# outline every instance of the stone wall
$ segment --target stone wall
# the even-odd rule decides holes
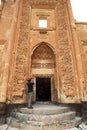
[[[87,101],[87,23],[78,23],[77,21],[76,26],[77,32],[79,40],[80,51],[82,62],[83,73],[84,77],[83,82],[84,85],[82,86],[81,91],[82,93],[81,98],[83,102]]]
[[[8,42],[10,37],[11,26],[13,17],[14,9],[14,2],[8,2],[10,1],[3,3],[2,14],[1,12],[0,23],[0,61],[1,59],[0,64],[0,102],[2,102],[3,92],[1,91],[4,91],[4,88],[2,84],[3,82],[3,75],[5,68],[5,63],[7,55]]]
[[[76,74],[74,58],[73,44],[74,44],[71,39],[72,36],[70,35],[71,31],[71,29],[69,25],[69,19],[67,10],[67,6],[66,3],[63,3],[59,2],[57,6],[57,12],[58,16],[57,21],[58,30],[57,35],[57,41],[59,53],[58,56],[59,54],[59,61],[58,59],[59,64],[60,78],[61,85],[60,89],[61,93],[60,99],[61,97],[61,102],[78,102],[78,89],[80,89],[75,86],[78,86],[78,82],[76,80]]]
[[[29,20],[30,22],[29,18],[30,2],[26,0],[25,2],[25,0],[21,1],[21,3],[23,5],[18,8],[20,8],[19,19],[20,23],[18,23],[17,30],[16,34],[18,31],[18,37],[15,38],[17,38],[16,41],[14,48],[13,47],[14,53],[16,50],[16,54],[14,56],[14,60],[15,60],[13,64],[13,70],[14,72],[11,71],[10,74],[14,73],[13,74],[12,76],[9,80],[8,92],[9,94],[8,98],[12,99],[11,100],[11,102],[16,102],[14,103],[19,102],[19,103],[23,102],[26,102],[26,89],[25,82],[26,74],[28,70],[27,66],[28,58],[27,59],[28,53],[28,48],[27,48],[29,44],[28,42],[29,36]],[[22,7],[22,11],[21,12],[21,7]],[[11,89],[11,94],[10,92]]]
[[[78,33],[78,37],[77,36],[77,32],[74,23],[75,22],[71,23],[71,15],[69,11],[70,7],[69,8],[68,3],[70,1],[62,0],[57,1],[55,0],[51,0],[53,1],[47,0],[48,1],[42,0],[39,1],[35,0],[30,0],[32,1],[24,0],[16,0],[16,2],[14,1],[7,1],[3,9],[2,14],[0,29],[0,37],[5,40],[5,44],[2,44],[5,46],[0,45],[1,51],[0,56],[1,58],[5,51],[6,56],[3,63],[5,66],[4,68],[0,70],[1,72],[3,69],[3,74],[2,83],[0,79],[0,81],[1,87],[0,85],[1,94],[0,92],[0,97],[2,97],[3,101],[7,101],[7,103],[26,103],[27,101],[27,94],[25,82],[26,77],[31,75],[32,73],[34,76],[41,75],[53,75],[54,81],[53,88],[53,92],[56,91],[56,97],[54,96],[57,102],[68,103],[80,103],[82,99],[83,100],[86,100],[85,95],[86,97],[86,82],[87,84],[86,77],[86,73],[85,71],[87,67],[86,66],[86,49],[87,48],[83,46],[84,42],[86,47],[86,43],[84,40],[78,39],[79,35],[82,33]],[[46,62],[44,66],[46,67],[45,71],[44,72],[44,68],[33,69],[32,64],[32,56],[34,52],[34,50],[38,48],[42,43],[46,44],[52,51],[54,56],[54,60],[55,64],[53,69],[48,68]],[[48,25],[46,29],[39,29],[38,24],[39,17],[40,18],[47,18]],[[80,59],[80,54],[78,49],[79,47],[82,54],[82,50],[85,54],[85,59],[83,54],[81,58]],[[79,67],[82,67],[82,62],[84,59],[83,66],[84,64],[85,62],[85,69]],[[80,47],[79,43],[83,44]],[[84,76],[85,78],[85,84],[84,81]],[[4,89],[2,87],[3,85]],[[39,66],[41,65],[40,63]],[[80,76],[78,75],[81,74]]]

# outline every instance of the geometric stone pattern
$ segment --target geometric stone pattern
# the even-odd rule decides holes
[[[41,43],[41,45],[35,49],[34,53],[33,51],[32,60],[32,67],[35,68],[54,68],[55,67],[55,63],[54,59],[55,59],[53,51],[44,43]]]
[[[83,77],[82,75],[80,81],[81,83],[82,81],[80,90],[81,92],[81,100],[84,101],[82,102],[87,101],[87,23],[81,23],[77,22],[76,24],[77,26],[76,27],[78,32],[78,36],[80,40],[79,47],[80,45],[80,51],[81,55],[80,53],[82,61]]]
[[[25,83],[25,78],[27,70],[26,68],[27,64],[27,55],[28,49],[27,51],[28,43],[29,27],[29,6],[30,2],[27,0],[23,0],[23,3],[21,19],[19,20],[21,20],[20,23],[19,35],[17,45],[16,56],[15,61],[14,76],[12,77],[14,80],[12,84],[14,85],[9,87],[12,87],[8,89],[10,90],[9,91],[11,90],[13,92],[7,92],[10,94],[12,94],[10,98],[12,102],[18,102],[16,101],[21,102],[26,101],[26,90],[25,85],[24,81]]]
[[[81,87],[82,91],[83,101],[87,100],[87,40],[83,40],[82,42],[81,40],[81,46],[82,56],[83,64],[84,68],[83,66],[84,72],[85,81],[83,81],[83,85]]]
[[[74,98],[76,94],[74,80],[74,72],[73,67],[74,69],[73,63],[72,50],[72,46],[70,42],[69,43],[68,32],[68,28],[66,19],[66,15],[65,10],[66,10],[63,4],[60,4],[57,8],[58,18],[57,23],[58,21],[58,32],[57,37],[59,46],[58,50],[59,48],[59,61],[60,67],[61,77],[61,81],[60,81],[62,85],[61,87],[62,97],[62,98],[66,98],[67,101],[67,98],[72,98],[73,101],[73,96]]]
[[[79,77],[77,73],[78,69],[77,62],[77,56],[76,47],[78,47],[73,45],[77,43],[75,43],[73,35],[71,32],[68,10],[67,11],[68,6],[68,2],[65,0],[21,0],[19,6],[18,4],[19,10],[15,13],[18,13],[18,17],[14,20],[16,23],[16,27],[17,27],[15,35],[12,40],[15,42],[11,42],[13,48],[11,48],[12,50],[12,55],[9,56],[11,60],[11,61],[8,62],[11,63],[8,72],[9,70],[8,76],[9,82],[8,80],[6,81],[7,85],[6,86],[8,90],[8,95],[7,97],[11,102],[16,103],[25,103],[27,100],[27,94],[25,85],[25,81],[26,75],[32,72],[34,76],[38,77],[42,75],[43,76],[52,75],[53,73],[54,80],[54,84],[50,84],[53,85],[52,91],[54,94],[53,89],[56,88],[57,98],[56,96],[56,101],[59,102],[73,103],[78,102],[79,90],[80,90],[78,78]],[[42,16],[45,16],[49,25],[45,30],[42,29],[38,27],[38,22],[39,18],[45,18]],[[85,84],[83,85],[81,90],[81,94],[85,97],[87,90]],[[2,55],[0,52],[0,56],[2,57]],[[85,78],[86,80],[86,76],[85,74]],[[51,7],[49,6],[54,5]],[[51,48],[52,46],[53,50]],[[32,21],[33,18],[33,23]],[[86,58],[86,53],[85,56]],[[0,84],[1,86],[1,81]],[[79,101],[80,103],[80,98]]]
[[[3,62],[4,64],[3,59],[3,55],[4,49],[4,45],[0,45],[0,85],[1,87],[2,77],[3,70],[2,65],[4,65]]]
[[[0,40],[0,88],[1,90],[2,81],[3,73],[5,60],[5,55],[6,49],[5,45],[6,41],[4,40]]]
[[[62,2],[64,1],[58,1],[57,6],[57,10],[56,10],[58,14],[57,24],[58,28],[57,33],[57,38],[58,50],[59,59],[57,60],[59,64],[58,69],[60,72],[60,79],[59,83],[61,91],[60,96],[61,94],[61,102],[75,102],[75,96],[77,96],[75,85],[74,76],[74,69],[72,53],[72,46],[70,41],[69,43],[68,31],[68,27],[66,17],[65,7],[63,3]],[[15,60],[14,69],[13,82],[11,87],[11,84],[8,91],[10,98],[15,104],[17,102],[22,103],[26,101],[26,95],[25,79],[27,72],[27,65],[29,61],[28,60],[29,42],[29,26],[30,22],[29,17],[30,11],[29,13],[30,5],[30,1],[26,1],[23,1],[22,6],[23,4],[22,11],[20,22],[19,36],[18,38]],[[42,42],[40,46],[36,48],[32,56],[32,67],[37,68],[55,68],[55,57],[53,52],[50,48],[50,47],[43,43],[45,43],[46,42]],[[45,1],[41,1],[41,4],[45,4]],[[40,60],[43,60],[43,63],[41,63],[42,61]],[[45,60],[45,64],[44,62]],[[9,83],[10,84],[10,80]],[[38,5],[38,2],[37,3]]]

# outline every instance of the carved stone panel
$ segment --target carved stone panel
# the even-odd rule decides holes
[[[77,93],[76,94],[75,82],[74,69],[73,58],[72,54],[73,55],[72,47],[71,43],[73,43],[69,41],[68,33],[68,29],[67,22],[68,24],[66,17],[66,10],[64,5],[63,4],[59,4],[58,8],[57,9],[57,13],[59,14],[58,17],[57,21],[58,27],[58,39],[59,49],[58,47],[59,51],[59,65],[60,63],[59,67],[60,65],[59,71],[60,69],[60,74],[61,80],[60,78],[61,86],[60,85],[61,92],[61,102],[75,102],[75,98]]]
[[[6,54],[6,48],[7,50],[5,43],[6,45],[6,41],[4,40],[0,40],[0,90],[2,85],[2,80],[4,67]]]
[[[81,52],[82,56],[81,54],[82,58],[82,61],[84,74],[84,80],[82,77],[81,81],[82,79],[81,83],[82,81],[81,90],[81,94],[82,98],[81,96],[82,101],[87,101],[87,40],[82,40],[81,43]]]
[[[41,43],[40,46],[37,47],[33,53],[32,58],[32,68],[40,68],[38,69],[43,68],[49,69],[47,68],[55,68],[55,57],[53,52],[49,46],[47,45],[45,44],[47,43]]]
[[[64,0],[58,0],[60,1],[52,0],[30,0],[22,0],[22,9],[21,18],[19,18],[20,24],[19,28],[17,29],[19,30],[18,37],[15,49],[16,51],[14,61],[14,70],[12,80],[9,80],[8,92],[8,96],[11,100],[12,103],[25,103],[27,96],[25,84],[25,79],[27,72],[28,71],[35,72],[32,74],[37,75],[45,75],[52,74],[54,75],[53,86],[53,92],[51,93],[57,93],[54,95],[54,99],[59,101],[59,97],[60,95],[60,102],[69,103],[73,103],[78,102],[77,98],[77,94],[78,90],[76,86],[78,86],[75,81],[76,76],[75,73],[75,67],[74,63],[72,42],[70,41],[71,37],[69,33],[69,27],[68,22],[69,24],[69,18],[67,18],[66,3],[64,3]],[[39,30],[34,30],[37,28],[32,25],[34,22],[36,27],[36,21],[37,19],[32,17],[32,11],[35,11],[34,9],[38,10],[37,5],[39,5],[39,9],[46,4],[49,5],[56,2],[54,10],[52,8],[52,19],[53,17],[55,22],[54,24],[56,28],[53,30],[49,29],[44,32],[46,32],[45,34]],[[54,54],[53,50],[52,50],[47,43],[48,43],[52,46],[53,45],[55,51],[56,57]],[[34,5],[35,3],[35,7],[33,9],[32,5]],[[45,41],[46,39],[47,38],[49,42]],[[28,70],[28,64],[29,65],[29,69],[31,70]],[[53,38],[54,39],[53,42],[51,42]],[[36,12],[43,11],[41,10],[40,10]],[[33,28],[33,34],[32,31],[32,26]],[[49,37],[49,32],[50,34],[51,37]],[[35,17],[37,17],[35,12]],[[31,19],[33,19],[33,23]],[[57,80],[59,81],[55,81],[55,79]],[[56,15],[57,17],[54,16]],[[51,17],[50,20],[51,22]],[[33,54],[32,52],[33,49]],[[56,65],[55,63],[56,60]],[[59,91],[59,95],[58,94]]]
[[[14,70],[14,74],[12,78],[13,79],[10,79],[8,88],[9,88],[8,92],[8,96],[9,94],[11,95],[7,97],[9,97],[12,103],[19,103],[23,102],[22,103],[26,101],[26,92],[25,79],[27,71],[27,66],[28,60],[27,62],[28,58],[27,56],[28,50],[28,46],[29,42],[28,44],[29,37],[28,39],[29,35],[29,24],[30,20],[29,17],[30,5],[30,1],[28,0],[23,0],[22,7],[22,12],[20,20],[20,22],[19,35],[17,43],[15,60],[14,64],[15,62],[14,68],[15,66]]]

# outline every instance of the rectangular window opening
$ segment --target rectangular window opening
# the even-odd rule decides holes
[[[39,28],[47,28],[47,20],[41,20],[43,19],[39,20]]]

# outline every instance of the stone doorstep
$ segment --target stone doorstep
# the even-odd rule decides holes
[[[51,109],[53,108],[50,109],[50,108],[45,109],[47,108],[40,109],[36,108],[35,109],[21,108],[20,107],[19,112],[27,114],[37,114],[50,115],[51,113],[51,115],[55,114],[59,114],[64,113],[70,111],[70,108],[68,107],[54,107],[56,108]]]
[[[75,112],[70,111],[72,112],[61,113],[63,114],[49,115],[45,115],[31,114],[25,114],[17,112],[18,113],[14,112],[12,113],[12,117],[14,117],[20,121],[24,122],[25,121],[35,121],[44,122],[46,124],[55,124],[59,122],[63,122],[65,120],[71,120],[75,118]]]
[[[30,122],[20,122],[16,119],[15,118],[11,118],[10,124],[9,121],[6,123],[8,123],[10,127],[20,128],[22,130],[54,130],[52,129],[57,130],[65,130],[70,128],[74,128],[74,127],[79,125],[80,123],[81,125],[81,118],[80,117],[76,117],[75,119],[69,121],[69,120],[60,124],[56,124],[54,125],[50,124],[52,125],[42,125],[42,126],[37,122],[33,123],[35,122],[28,123]],[[6,119],[8,120],[10,119]]]

